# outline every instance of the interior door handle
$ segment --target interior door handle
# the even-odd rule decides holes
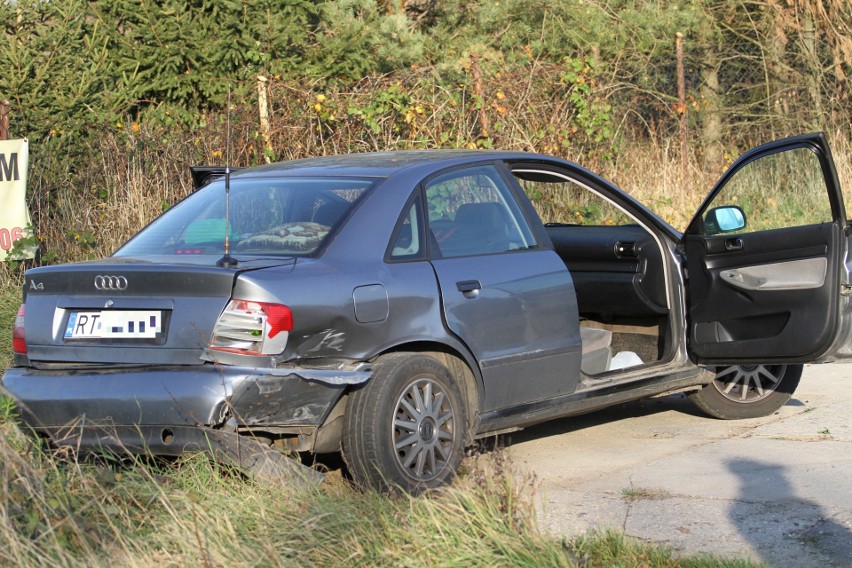
[[[476,297],[479,291],[482,287],[480,282],[477,280],[467,280],[465,281],[460,281],[456,283],[457,289],[461,292],[467,297]]]
[[[633,242],[626,242],[618,241],[615,245],[614,249],[617,258],[637,258],[636,244]]]
[[[728,251],[735,251],[742,250],[744,246],[743,238],[738,237],[734,237],[729,239],[725,241],[725,249]]]

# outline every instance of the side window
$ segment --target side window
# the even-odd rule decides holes
[[[422,239],[422,233],[419,226],[419,217],[418,213],[420,200],[416,200],[411,205],[401,220],[395,234],[394,240],[392,244],[390,257],[395,260],[399,260],[419,258],[423,249],[421,241]]]
[[[426,187],[429,228],[441,255],[445,258],[481,254],[497,253],[534,247],[536,243],[531,231],[507,185],[495,167],[489,165],[451,172],[430,181]]]
[[[556,175],[548,175],[544,172],[520,172],[513,172],[544,223],[554,225],[596,225],[613,226],[634,224],[636,222],[612,204],[593,192],[572,180]]]
[[[818,156],[808,148],[795,148],[762,157],[746,164],[731,177],[702,214],[706,235],[723,233],[743,233],[823,223],[832,221],[832,212],[821,165]]]

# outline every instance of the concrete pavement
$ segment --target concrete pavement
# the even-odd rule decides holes
[[[771,417],[727,422],[704,417],[682,394],[632,403],[589,415],[546,423],[509,436],[509,455],[516,468],[534,472],[537,478],[541,528],[568,537],[597,528],[613,527],[637,538],[667,545],[677,551],[692,554],[704,552],[737,558],[749,558],[779,567],[852,567],[852,364],[807,365],[799,387],[788,404]]]

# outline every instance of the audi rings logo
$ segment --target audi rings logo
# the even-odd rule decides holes
[[[108,291],[122,291],[127,289],[128,285],[128,280],[125,276],[105,275],[97,275],[94,279],[94,286],[97,290]]]

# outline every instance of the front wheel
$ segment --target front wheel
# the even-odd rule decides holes
[[[739,366],[717,367],[715,380],[698,391],[687,394],[689,399],[700,409],[711,416],[722,419],[741,419],[767,416],[778,410],[789,400],[799,383],[803,370],[803,365],[743,365]]]
[[[416,353],[394,353],[379,359],[374,366],[373,375],[366,385],[351,394],[347,404],[343,441],[344,458],[356,482],[381,490],[402,490],[413,494],[444,485],[451,481],[462,458],[464,447],[465,412],[459,390],[449,371],[434,358]]]

